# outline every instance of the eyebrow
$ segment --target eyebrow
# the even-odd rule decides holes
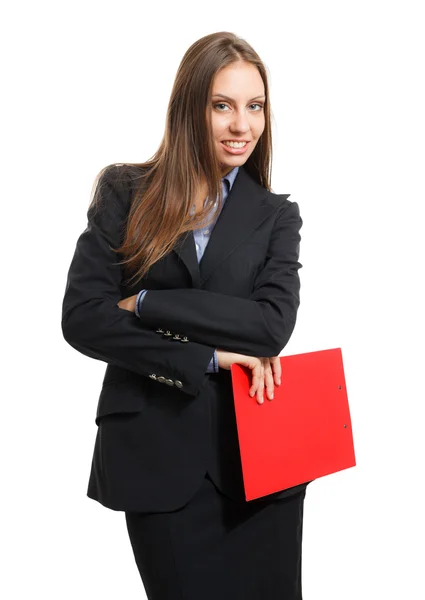
[[[221,97],[229,101],[233,101],[235,100],[225,95],[220,93],[215,93],[217,94],[213,94],[212,97]],[[250,102],[257,99],[264,98],[265,100],[265,95],[260,95],[250,99],[249,102]]]

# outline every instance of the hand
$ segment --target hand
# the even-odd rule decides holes
[[[126,298],[122,299],[117,303],[118,307],[131,312],[135,313],[136,302],[137,294]]]
[[[263,400],[264,387],[266,387],[267,398],[271,401],[274,397],[274,384],[279,386],[281,383],[281,365],[279,356],[275,357],[260,357],[259,359],[261,366],[260,371],[260,375],[258,375],[258,370],[253,372],[253,379],[249,394],[252,398],[257,391],[257,401],[262,404]]]
[[[266,387],[268,400],[273,400],[274,390],[274,384],[280,385],[281,381],[281,366],[279,356],[270,358],[266,357],[259,358],[217,349],[217,354],[219,367],[230,370],[230,366],[235,363],[252,369],[252,384],[249,392],[251,397],[257,392],[257,402],[262,405],[263,401],[264,387]]]

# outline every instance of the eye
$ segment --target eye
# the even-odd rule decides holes
[[[227,104],[223,103],[217,103],[212,105],[215,108],[220,112],[227,112],[223,109],[229,108],[230,111],[230,109]],[[263,105],[260,103],[253,103],[249,106],[252,107],[258,107],[258,108],[253,110],[253,112],[259,112],[263,109]],[[222,107],[223,108],[218,108],[218,107]]]
[[[251,106],[258,106],[259,108],[253,112],[258,112],[262,110],[263,109],[263,105],[259,103],[254,103],[249,106],[253,107]]]
[[[223,103],[218,103],[213,105],[214,107],[215,108],[219,106],[223,107],[227,107],[227,105]],[[219,112],[224,112],[223,110],[219,109],[218,108]]]

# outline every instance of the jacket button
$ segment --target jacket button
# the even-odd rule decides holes
[[[174,386],[174,381],[171,379],[167,379],[166,378],[165,383],[170,386]]]
[[[150,374],[149,377],[154,380],[158,379],[157,378],[156,374]]]
[[[168,329],[164,334],[165,337],[169,337],[173,335],[172,334]]]
[[[181,340],[181,342],[187,342],[189,341],[187,337],[188,336],[184,336]]]
[[[176,340],[180,340],[181,339],[179,334],[175,334],[172,339]]]
[[[159,328],[155,331],[158,333],[159,333],[163,334],[164,332],[164,330],[160,328]]]
[[[157,381],[162,382],[160,383],[164,383],[166,381],[165,377],[161,376],[160,375],[157,379]]]
[[[183,387],[183,385],[181,381],[177,380],[174,381],[176,382],[174,382],[176,386],[176,387],[181,388]]]

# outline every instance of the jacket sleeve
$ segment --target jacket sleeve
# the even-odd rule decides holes
[[[226,350],[259,357],[268,357],[277,356],[288,342],[295,327],[297,312],[300,302],[300,281],[298,271],[303,265],[298,261],[301,236],[299,232],[303,224],[297,203],[287,200],[279,207],[269,244],[265,266],[256,278],[250,298],[242,298],[195,288],[162,290],[149,290],[145,297],[139,319],[143,325],[153,327],[161,323],[168,329],[182,332],[193,341]]]
[[[193,396],[197,395],[207,379],[206,371],[216,348],[191,341],[184,343],[160,335],[154,330],[144,328],[134,313],[120,308],[117,304],[122,297],[121,292],[122,269],[118,262],[121,257],[110,249],[120,245],[130,201],[130,190],[123,182],[119,183],[116,175],[118,166],[111,165],[104,172],[95,191],[100,194],[99,204],[95,209],[92,204],[87,211],[87,227],[78,238],[74,254],[69,268],[63,301],[61,325],[64,338],[74,348],[86,356],[103,361],[148,377],[154,375],[173,380],[174,385],[183,392]]]
[[[140,311],[143,310],[142,307],[143,301],[147,294],[147,290],[141,290],[137,295],[136,299],[135,308],[135,314],[139,319],[140,315]],[[211,373],[211,372],[215,373],[219,371],[218,364],[218,358],[216,350],[214,350],[214,354],[210,361],[206,372]]]

